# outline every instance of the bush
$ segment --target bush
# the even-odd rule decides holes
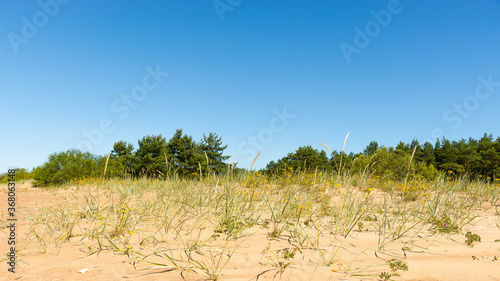
[[[46,186],[51,184],[55,185],[59,185],[78,179],[99,177],[103,172],[106,159],[105,157],[92,155],[88,152],[83,152],[73,149],[71,149],[65,152],[55,153],[50,155],[47,162],[33,170],[33,176],[36,185]]]
[[[15,179],[16,181],[27,180],[32,179],[32,173],[26,169],[24,168],[16,168]],[[0,183],[8,183],[9,177],[8,178],[8,173],[2,173],[4,174],[0,174]]]

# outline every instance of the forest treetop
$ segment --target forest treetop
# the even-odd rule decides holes
[[[395,180],[402,180],[408,173],[412,176],[420,176],[431,180],[442,174],[462,176],[478,176],[495,180],[500,173],[500,137],[495,138],[490,134],[485,133],[479,140],[471,138],[451,141],[443,137],[432,144],[428,142],[420,144],[416,139],[409,143],[399,142],[396,147],[381,146],[375,141],[370,142],[362,152],[354,154],[336,151],[328,152],[316,149],[309,145],[300,147],[282,158],[269,163],[260,173],[279,174],[286,168],[308,172],[320,171],[337,173],[339,172],[355,174],[365,172],[370,174]],[[137,149],[131,144],[121,140],[114,144],[106,167],[107,155],[99,156],[73,149],[63,152],[51,154],[43,165],[34,168],[30,174],[40,185],[59,184],[76,179],[102,177],[105,166],[107,177],[149,177],[160,178],[169,176],[194,177],[204,174],[219,174],[233,171],[244,172],[244,169],[236,168],[237,163],[225,163],[231,157],[223,154],[227,147],[216,133],[204,134],[201,140],[198,142],[178,128],[168,141],[161,135],[149,135],[139,139]],[[5,175],[0,175],[0,181],[5,181]],[[23,168],[23,177],[29,177],[26,172]]]

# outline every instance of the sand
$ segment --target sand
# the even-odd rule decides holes
[[[408,265],[409,271],[397,271],[401,276],[393,276],[391,280],[500,280],[500,242],[494,242],[500,238],[499,216],[493,207],[482,211],[480,215],[459,234],[433,234],[425,228],[415,234],[410,249],[401,250],[404,246],[401,241],[392,242],[382,251],[376,251],[378,236],[374,231],[355,230],[345,239],[326,232],[320,227],[319,235],[322,249],[327,259],[331,258],[336,250],[340,249],[330,266],[325,265],[325,261],[317,251],[308,246],[296,250],[293,258],[286,260],[282,258],[283,251],[288,249],[292,250],[288,233],[277,239],[268,238],[269,229],[257,224],[245,230],[245,237],[238,239],[240,243],[219,276],[221,280],[377,280],[380,272],[389,271],[386,261],[393,258],[400,259]],[[141,257],[130,258],[126,255],[107,250],[89,255],[84,246],[93,243],[88,237],[78,236],[56,246],[48,246],[45,253],[35,239],[26,245],[28,223],[26,213],[34,212],[39,208],[60,202],[72,190],[49,191],[39,188],[34,188],[29,184],[17,184],[17,240],[19,245],[18,260],[14,273],[8,272],[7,255],[8,249],[7,240],[9,232],[5,227],[7,216],[7,202],[6,185],[1,186],[0,197],[0,217],[3,221],[0,225],[0,280],[208,280],[208,276],[198,269],[179,269],[153,268],[156,266],[141,261]],[[473,247],[466,245],[464,233],[469,231],[481,236],[481,242],[475,242]],[[144,251],[138,241],[132,240],[130,245],[132,250]],[[201,247],[195,255],[210,256],[209,248]],[[165,258],[150,256],[147,260],[168,263]],[[279,261],[285,261],[289,264],[281,273],[279,269]],[[219,242],[223,243],[223,239],[219,237]],[[228,244],[230,251],[233,244]]]

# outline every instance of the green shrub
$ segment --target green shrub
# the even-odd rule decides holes
[[[33,170],[33,178],[36,180],[35,185],[39,185],[44,186],[53,184],[54,185],[60,185],[67,182],[78,179],[99,177],[103,172],[106,159],[105,157],[94,155],[88,152],[83,152],[73,149],[71,149],[65,152],[55,153],[50,155],[47,162]]]
[[[28,180],[33,178],[32,172],[24,168],[16,168],[15,179],[17,181]],[[9,180],[8,173],[2,173],[4,174],[0,174],[0,183],[8,183]]]

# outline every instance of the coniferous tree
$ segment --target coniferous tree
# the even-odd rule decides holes
[[[209,172],[214,172],[219,173],[227,169],[227,165],[223,162],[231,157],[229,156],[224,156],[223,152],[227,147],[227,145],[222,146],[222,140],[216,133],[211,133],[207,136],[204,134],[200,144],[201,151],[205,154],[208,159],[208,163],[204,164]]]
[[[313,171],[317,168],[321,170],[329,169],[329,161],[325,151],[315,149],[311,146],[304,146],[299,148],[294,152],[289,154],[276,162],[272,161],[267,165],[266,169],[272,173],[281,173],[281,171],[287,167],[289,167],[295,170],[299,169],[304,170]]]
[[[419,154],[415,154],[417,155],[417,159],[419,162],[423,162],[427,165],[434,165],[435,167],[435,155],[433,145],[429,142],[425,142]]]
[[[358,153],[360,154],[355,154],[351,151],[348,155],[346,152],[339,152],[335,150],[331,152],[331,156],[329,159],[329,164],[330,168],[337,172],[342,171],[344,171],[351,168],[355,159],[359,156],[364,154]]]
[[[414,160],[418,161],[418,156],[422,154],[422,147],[417,139],[413,139],[411,143],[409,144],[410,154],[411,154],[415,149]]]
[[[478,143],[479,152],[481,159],[479,164],[480,174],[491,178],[491,177],[495,178],[496,176],[495,174],[497,169],[500,167],[500,156],[497,152],[495,145],[493,142],[493,136],[485,133]]]
[[[396,147],[395,149],[395,153],[404,155],[405,154],[410,154],[410,156],[413,150],[413,147],[410,146],[410,144],[405,144],[404,142],[400,141]]]
[[[145,136],[140,140],[138,142],[138,148],[135,154],[136,161],[135,165],[135,172],[140,175],[153,176],[157,177],[161,175],[165,175],[166,171],[166,164],[164,154],[166,151],[166,146],[167,146],[165,138],[160,135]]]
[[[494,147],[495,147],[497,163],[496,168],[494,171],[493,178],[495,182],[500,176],[500,137],[497,137],[497,138],[494,143]]]
[[[458,142],[458,153],[457,160],[458,164],[463,166],[465,173],[471,175],[477,172],[479,167],[480,156],[478,152],[478,144],[476,140],[470,138],[467,142],[464,138]]]
[[[456,143],[453,143],[443,137],[441,142],[438,141],[436,145],[437,149],[436,150],[436,161],[438,165],[438,169],[447,172],[457,174],[462,174],[466,171],[463,165],[458,164],[458,149]]]
[[[199,167],[204,161],[204,157],[198,144],[194,141],[192,137],[185,134],[183,135],[182,129],[177,129],[174,135],[169,141],[166,146],[168,160],[169,164],[173,166],[178,175],[184,176],[189,175],[197,175],[199,171]]]
[[[363,151],[363,154],[366,155],[370,155],[370,156],[376,153],[376,152],[379,147],[378,143],[375,141],[371,141],[366,147]]]
[[[317,168],[323,170],[328,168],[328,158],[324,150],[319,151],[311,146],[304,146],[299,148],[293,153],[288,155],[288,160],[291,166],[296,169],[300,168],[308,170],[315,169]]]
[[[128,174],[132,174],[134,166],[136,162],[135,158],[133,145],[124,141],[119,141],[114,144],[113,149],[111,153],[111,157],[110,162],[108,166],[109,173],[113,176],[122,176]]]

